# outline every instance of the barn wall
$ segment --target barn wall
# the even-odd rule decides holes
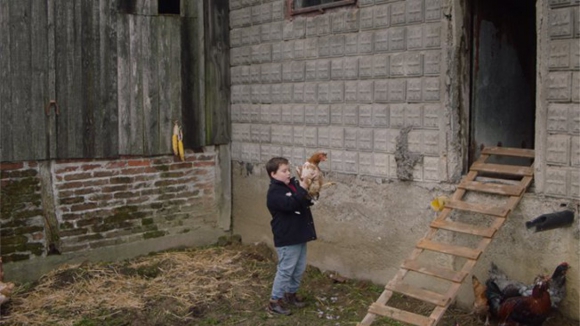
[[[322,198],[313,208],[319,239],[309,244],[309,263],[326,270],[335,270],[349,277],[367,279],[383,284],[389,281],[429,227],[434,215],[428,204],[436,195],[451,194],[467,167],[469,120],[470,23],[468,0],[359,0],[355,6],[337,8],[310,15],[289,17],[286,6],[290,1],[230,0],[232,98],[233,228],[247,242],[264,241],[272,245],[269,214],[264,203],[269,180],[265,174],[264,163],[275,155],[287,156],[295,166],[316,150],[328,151],[329,160],[321,165],[328,179],[337,184],[322,193]],[[577,218],[573,226],[540,233],[530,233],[523,224],[541,214],[569,208],[579,211],[575,161],[571,160],[579,113],[573,82],[578,70],[572,58],[564,68],[548,68],[548,44],[578,44],[573,21],[578,19],[578,2],[539,0],[538,5],[538,88],[536,101],[536,181],[477,264],[473,273],[483,279],[492,260],[520,280],[532,280],[538,272],[550,273],[561,261],[568,261],[574,270],[580,269],[578,242],[580,231]],[[545,129],[546,124],[556,127],[547,119],[548,105],[557,101],[571,117],[556,137]],[[559,309],[569,317],[579,319],[579,279],[571,275],[568,282],[569,296]],[[467,309],[472,303],[471,285],[465,282],[456,302]],[[548,76],[561,76],[563,97],[560,101],[548,100],[547,94],[558,80]],[[565,25],[566,35],[555,37],[547,31]],[[548,155],[547,148],[561,148],[566,156]],[[546,183],[558,184],[561,190],[548,190]],[[555,138],[565,138],[561,146],[549,142]],[[416,279],[418,285],[429,287],[424,280]],[[482,199],[491,206],[493,199]],[[558,164],[546,163],[564,159]],[[446,260],[451,266],[458,262]]]
[[[225,232],[219,225],[220,209],[217,204],[216,189],[220,187],[216,174],[218,151],[209,150],[204,153],[189,153],[184,162],[169,156],[151,157],[127,157],[116,160],[69,160],[41,162],[2,163],[1,168],[2,195],[1,199],[2,207],[0,250],[4,264],[6,278],[13,279],[33,279],[60,262],[78,259],[119,259],[177,246],[189,246],[213,243]],[[25,269],[27,273],[16,273]]]
[[[538,9],[541,13],[537,20],[537,24],[540,29],[539,40],[539,60],[540,74],[537,79],[539,91],[537,97],[537,102],[539,106],[537,113],[537,150],[541,156],[542,160],[538,162],[537,187],[544,193],[551,196],[580,199],[580,38],[580,7],[577,1],[543,1],[538,3]]]

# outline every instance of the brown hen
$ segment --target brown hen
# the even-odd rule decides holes
[[[505,299],[502,294],[497,285],[494,281],[489,280],[486,283],[487,288],[486,292],[491,312],[497,316],[499,320],[499,326],[541,326],[548,316],[551,310],[551,304],[550,295],[548,292],[549,282],[542,280],[535,284],[531,296],[522,296],[512,297]]]
[[[486,296],[486,286],[480,282],[476,276],[472,274],[472,283],[474,294],[474,300],[472,310],[474,314],[481,317],[485,317],[485,326],[489,325],[489,309],[488,300]]]
[[[309,194],[313,200],[317,200],[319,197],[321,189],[322,189],[335,183],[324,183],[323,174],[320,169],[319,164],[327,160],[327,153],[323,152],[315,152],[301,167],[297,167],[297,172],[300,179],[306,186],[306,190],[308,190]]]

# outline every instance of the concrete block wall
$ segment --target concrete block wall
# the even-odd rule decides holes
[[[406,151],[424,156],[411,172],[415,181],[446,181],[446,149],[445,133],[441,131],[443,122],[442,103],[445,95],[442,78],[443,42],[442,20],[444,0],[410,0],[404,1],[360,0],[357,5],[335,8],[320,14],[288,17],[287,0],[230,0],[232,152],[232,160],[261,164],[276,155],[286,156],[295,164],[300,164],[316,150],[323,150],[329,153],[329,161],[323,165],[323,169],[346,174],[374,176],[393,179],[397,177],[395,156],[397,149],[396,140],[402,129],[411,125]]]
[[[262,164],[275,155],[284,155],[299,165],[314,149],[329,151],[330,161],[321,166],[326,169],[335,185],[327,189],[313,210],[319,238],[309,245],[309,264],[353,278],[366,279],[382,284],[391,279],[428,228],[434,216],[428,204],[436,195],[452,194],[464,168],[463,162],[468,151],[468,124],[463,115],[469,107],[469,59],[466,52],[468,0],[358,0],[356,6],[337,8],[309,16],[287,17],[285,0],[230,0],[232,100],[232,160],[248,164],[234,164],[232,174],[232,215],[234,230],[247,243],[263,241],[271,245],[270,215],[264,203],[269,181]],[[525,227],[525,222],[544,214],[561,210],[563,205],[578,210],[576,190],[578,163],[572,146],[579,143],[578,72],[578,0],[541,0],[537,2],[538,54],[535,185],[510,216],[474,271],[477,276],[486,275],[490,261],[513,268],[510,275],[522,280],[532,279],[540,271],[548,273],[561,261],[568,261],[575,270],[579,267],[577,247],[579,232],[577,217],[573,227],[532,234]],[[396,140],[411,126],[404,150],[423,157],[412,171],[415,182],[388,181],[381,179],[397,179],[396,157],[403,143]],[[569,277],[569,295],[559,310],[565,315],[578,320],[578,278]],[[473,290],[467,281],[457,297],[457,304],[468,310],[473,302]],[[564,44],[561,53],[548,60],[548,44]],[[549,19],[557,32],[548,33]],[[561,12],[551,19],[552,11]]]
[[[545,130],[543,141],[545,145],[543,155],[545,169],[541,172],[543,177],[543,193],[550,196],[574,198],[580,198],[580,8],[579,1],[573,0],[550,0],[547,4],[547,35],[547,59],[540,63],[547,66],[547,76],[543,85],[546,92],[546,100],[543,107],[546,111],[546,122],[541,125]]]

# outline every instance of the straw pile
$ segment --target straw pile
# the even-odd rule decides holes
[[[114,314],[146,309],[153,302],[166,301],[170,307],[166,312],[181,320],[191,320],[200,309],[206,309],[219,300],[248,300],[259,297],[256,293],[264,290],[269,280],[256,280],[260,275],[259,270],[272,267],[269,249],[262,245],[254,251],[242,250],[238,246],[214,247],[201,250],[194,249],[185,251],[165,252],[116,263],[99,264],[87,263],[65,266],[51,272],[40,279],[38,284],[13,296],[8,316],[3,316],[0,324],[21,325],[72,325],[92,314],[91,318],[106,318]]]

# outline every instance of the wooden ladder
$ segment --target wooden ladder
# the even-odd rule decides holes
[[[499,147],[489,147],[483,149],[478,160],[473,163],[468,174],[462,179],[455,192],[442,210],[430,225],[430,229],[424,237],[418,241],[415,248],[410,255],[402,264],[399,270],[387,285],[381,295],[370,307],[366,316],[358,326],[370,326],[377,316],[386,317],[413,325],[422,326],[432,326],[438,323],[456,295],[464,279],[471,271],[482,253],[490,243],[497,230],[502,226],[510,212],[514,210],[533,178],[533,166],[508,165],[485,163],[491,155],[518,157],[530,159],[534,159],[534,150]],[[429,316],[420,315],[387,305],[388,301],[395,292],[436,306]],[[464,258],[465,262],[462,268],[457,270],[420,263],[418,258],[426,251],[436,252]],[[403,283],[405,277],[409,271],[423,274],[437,282],[444,279],[446,284],[450,284],[446,292],[442,294]],[[482,237],[475,248],[447,244],[435,241],[434,237],[439,230],[444,230]],[[453,210],[468,211],[488,215],[493,219],[490,226],[484,227],[476,225],[447,220]],[[499,207],[489,207],[483,204],[471,203],[462,200],[467,191],[473,191],[504,196],[508,196],[506,204]],[[521,177],[520,181],[496,179],[487,179],[495,182],[476,181],[476,177],[489,173],[501,176],[514,176]]]

